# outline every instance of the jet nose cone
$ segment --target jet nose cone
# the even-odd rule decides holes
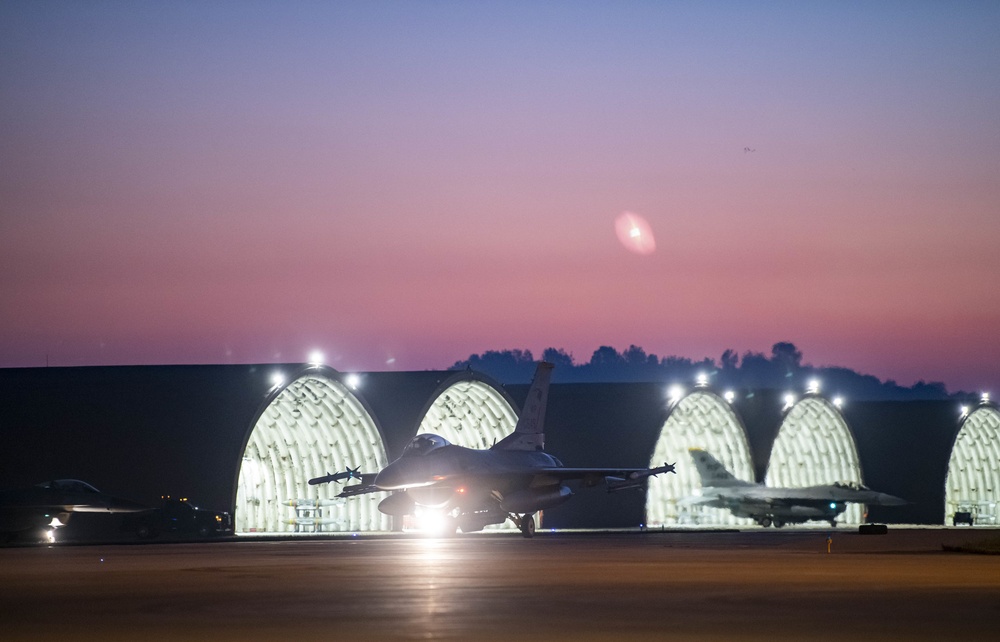
[[[374,484],[380,489],[389,490],[395,490],[407,487],[407,472],[402,462],[395,462],[390,464],[377,474]]]

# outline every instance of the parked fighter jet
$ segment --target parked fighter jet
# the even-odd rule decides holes
[[[67,479],[49,481],[33,486],[0,491],[0,534],[6,539],[28,536],[37,536],[41,539],[51,538],[55,530],[68,522],[73,513],[109,513],[136,512],[148,510],[148,506],[103,493],[83,481]]]
[[[671,463],[655,468],[565,468],[558,459],[544,452],[543,426],[552,364],[541,362],[538,366],[522,413],[512,433],[487,450],[470,449],[451,444],[442,437],[431,434],[419,434],[407,445],[400,457],[375,475],[352,470],[309,480],[312,485],[359,476],[362,483],[346,487],[337,497],[348,497],[373,492],[396,491],[379,503],[379,510],[387,515],[404,516],[428,509],[441,511],[449,521],[448,530],[478,531],[491,524],[501,524],[509,518],[526,537],[532,537],[535,529],[534,513],[560,504],[570,499],[573,493],[566,483],[573,481],[584,487],[592,487],[604,481],[609,492],[641,487],[648,477],[675,470]]]
[[[864,486],[853,482],[838,482],[833,484],[796,488],[772,488],[738,479],[710,454],[704,450],[692,448],[690,452],[702,482],[701,497],[685,498],[684,503],[726,508],[736,517],[748,517],[765,527],[772,525],[779,528],[788,523],[801,523],[813,520],[830,522],[831,526],[836,526],[836,517],[845,511],[848,503],[864,503],[870,505],[897,506],[909,503],[903,499],[871,490]]]

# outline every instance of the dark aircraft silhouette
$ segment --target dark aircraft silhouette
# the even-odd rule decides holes
[[[0,536],[7,540],[28,536],[36,536],[40,539],[50,538],[55,529],[65,525],[74,513],[108,513],[137,512],[150,509],[147,506],[103,493],[85,482],[71,479],[49,481],[33,486],[0,491]]]
[[[356,469],[312,479],[309,483],[316,484],[360,477],[361,483],[346,487],[337,497],[349,497],[372,492],[395,491],[378,505],[379,510],[387,515],[404,516],[428,509],[439,511],[448,519],[447,530],[478,531],[491,524],[501,524],[509,518],[526,537],[532,537],[535,529],[534,513],[561,504],[574,494],[566,483],[574,480],[584,487],[592,487],[604,481],[609,492],[640,488],[648,477],[675,470],[671,463],[655,468],[566,468],[554,457],[544,452],[543,425],[552,365],[543,361],[538,366],[522,413],[512,433],[487,450],[471,449],[451,444],[439,435],[421,434],[413,438],[400,457],[376,474],[360,473]]]
[[[738,479],[710,454],[704,450],[693,448],[689,450],[702,482],[701,496],[682,500],[688,504],[698,504],[729,509],[735,517],[749,517],[765,528],[772,525],[779,528],[788,523],[801,523],[812,520],[827,521],[833,526],[837,525],[836,519],[846,508],[848,503],[863,503],[868,505],[895,506],[906,505],[906,500],[873,490],[854,482],[837,482],[829,485],[789,488],[768,487]]]

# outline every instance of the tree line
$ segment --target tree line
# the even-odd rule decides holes
[[[769,356],[760,352],[747,351],[741,355],[731,349],[725,350],[717,361],[708,357],[698,360],[675,356],[660,357],[634,345],[621,352],[610,346],[600,346],[586,363],[578,363],[564,349],[546,348],[539,359],[556,365],[552,378],[554,383],[615,382],[636,382],[693,383],[699,375],[707,375],[709,385],[717,389],[785,389],[803,391],[812,379],[820,380],[823,393],[844,395],[855,400],[941,400],[974,398],[972,393],[960,391],[949,393],[944,383],[919,381],[908,387],[840,366],[814,366],[803,363],[803,354],[792,342],[778,342],[773,345]],[[503,382],[524,383],[530,381],[537,362],[531,350],[511,349],[474,354],[452,365],[450,370],[473,369]]]

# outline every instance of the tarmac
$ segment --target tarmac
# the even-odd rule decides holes
[[[862,535],[845,529],[763,530],[718,532],[542,533],[528,541],[514,533],[467,535],[443,539],[404,535],[282,540],[247,538],[195,543],[52,545],[0,549],[0,640],[426,640],[804,640],[880,639],[885,640],[996,639],[1000,617],[1000,556],[948,552],[943,548],[1000,536],[1000,530],[957,528],[890,529],[887,535]]]

